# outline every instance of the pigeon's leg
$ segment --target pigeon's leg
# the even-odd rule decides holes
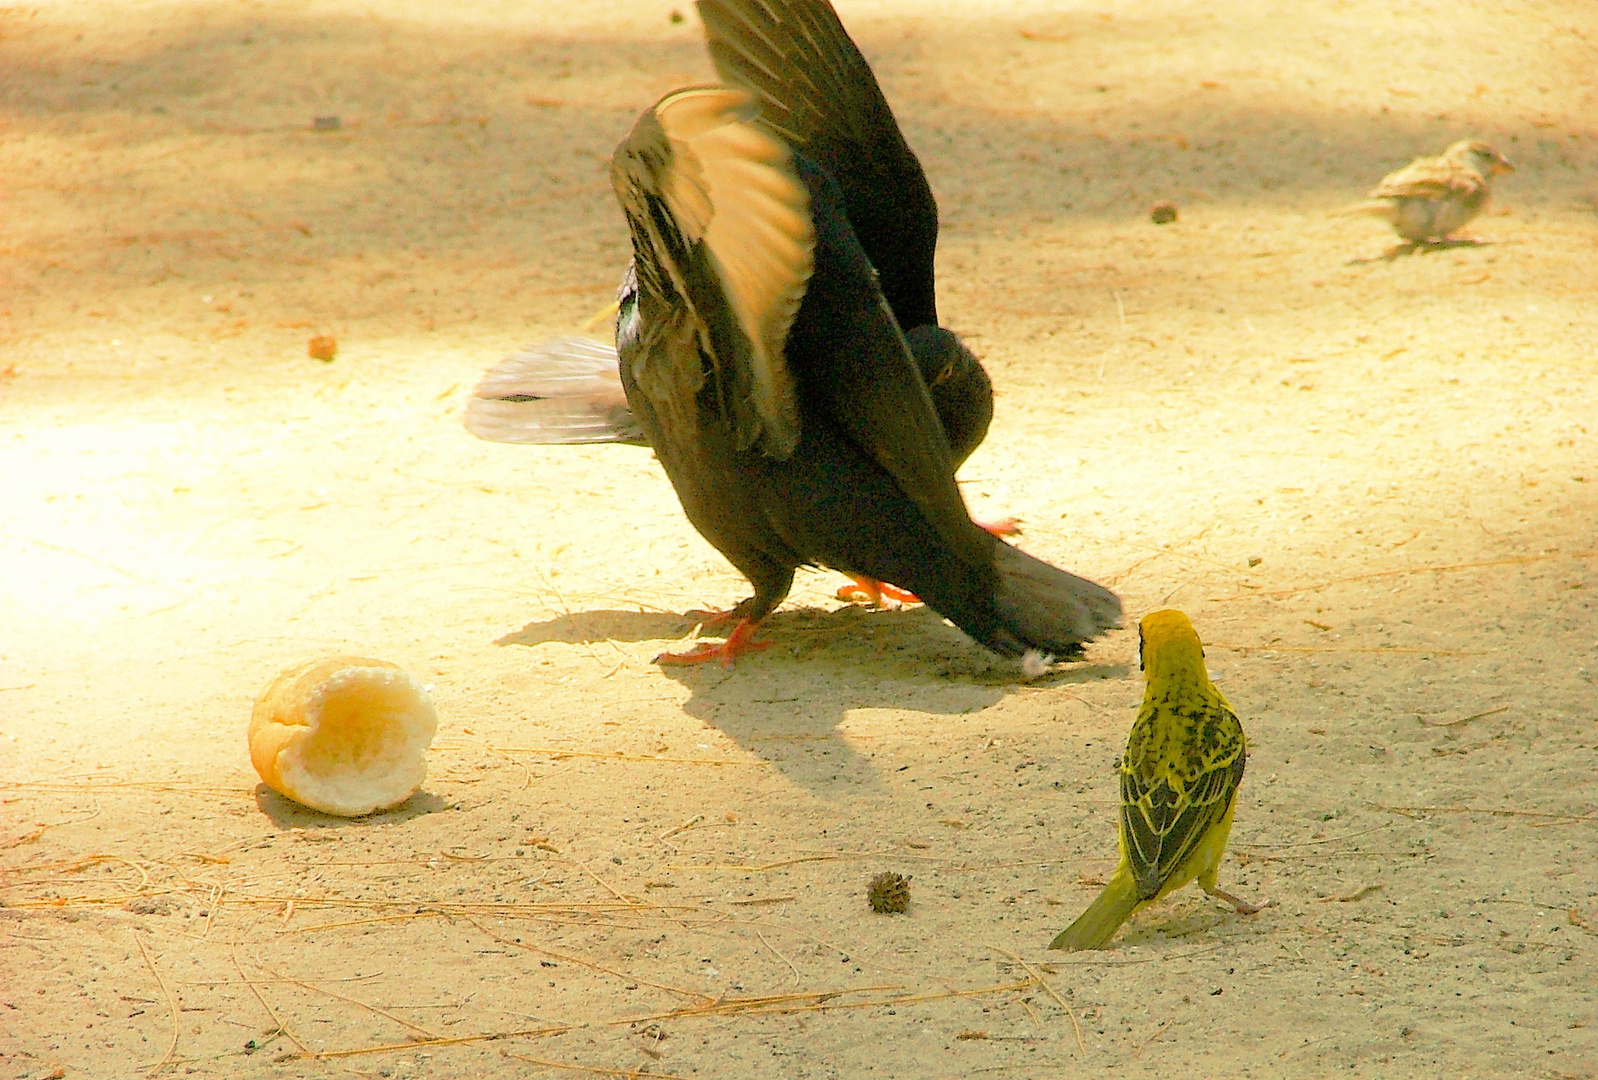
[[[705,624],[737,618],[738,622],[723,644],[700,643],[685,653],[662,653],[655,658],[655,662],[664,665],[700,664],[717,658],[724,667],[732,668],[738,656],[770,647],[771,642],[755,641],[753,637],[760,623],[786,596],[792,585],[793,566],[783,566],[757,554],[745,552],[746,557],[736,564],[755,585],[755,595],[725,613],[714,613],[711,619],[704,620]]]
[[[863,602],[875,607],[882,607],[884,598],[903,604],[920,603],[919,599],[914,594],[883,582],[879,582],[867,577],[850,574],[851,583],[840,587],[835,594],[837,599],[853,602]],[[1019,534],[1021,530],[1019,522],[1011,517],[995,522],[973,522],[994,536],[1005,536]]]
[[[753,636],[759,624],[759,620],[745,618],[740,620],[725,642],[719,645],[702,642],[686,653],[663,653],[655,657],[655,662],[662,665],[691,665],[719,659],[723,666],[729,668],[733,666],[737,657],[744,653],[762,650],[771,646],[773,642],[753,640]]]

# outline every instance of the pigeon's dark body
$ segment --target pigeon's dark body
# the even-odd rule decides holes
[[[883,305],[871,263],[851,230],[837,186],[811,162],[795,159],[810,192],[815,233],[814,271],[788,337],[785,358],[797,384],[801,438],[791,457],[777,461],[755,447],[739,448],[720,404],[733,390],[709,363],[695,401],[696,429],[689,438],[676,438],[630,372],[649,361],[638,336],[626,333],[633,312],[642,326],[670,317],[646,289],[622,298],[618,344],[622,380],[635,420],[654,448],[694,527],[755,584],[755,595],[737,613],[758,622],[787,595],[796,566],[817,564],[896,583],[924,597],[931,606],[971,608],[973,623],[987,628],[993,619],[978,612],[982,592],[993,592],[991,561],[984,552],[994,541],[968,520],[957,531],[971,558],[971,569],[963,569],[922,512],[883,468],[855,445],[838,410],[855,412],[855,424],[894,424],[894,408],[875,391],[886,382],[907,398],[923,398],[921,412],[937,416],[918,370],[906,353],[890,311]],[[919,439],[931,445],[912,452],[952,460],[941,425],[925,425]],[[950,467],[943,501],[958,500]]]

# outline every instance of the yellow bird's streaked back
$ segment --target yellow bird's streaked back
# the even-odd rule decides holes
[[[1140,659],[1146,682],[1145,697],[1131,731],[1121,765],[1120,862],[1108,885],[1090,907],[1051,943],[1050,948],[1077,950],[1102,947],[1135,910],[1196,880],[1208,894],[1226,900],[1241,914],[1260,910],[1218,888],[1215,880],[1233,820],[1237,790],[1244,772],[1247,748],[1242,726],[1230,704],[1208,677],[1201,642],[1185,613],[1169,609],[1145,616],[1140,625]]]

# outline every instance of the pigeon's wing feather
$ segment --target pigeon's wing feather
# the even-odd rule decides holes
[[[935,323],[934,262],[938,225],[936,203],[921,164],[909,147],[871,69],[826,0],[698,0],[711,55],[721,79],[754,95],[761,123],[802,154],[822,166],[839,184],[854,231],[881,277],[882,291],[902,328]]]
[[[640,289],[653,292],[670,309],[687,311],[700,337],[702,350],[720,376],[720,413],[733,428],[739,448],[757,445],[769,456],[786,459],[799,440],[799,418],[795,387],[784,356],[785,342],[812,272],[813,237],[806,190],[795,174],[791,151],[744,116],[747,94],[721,87],[698,87],[672,93],[643,116],[613,157],[612,180],[631,228]],[[635,372],[637,386],[664,409],[681,408],[679,386],[693,373]]]

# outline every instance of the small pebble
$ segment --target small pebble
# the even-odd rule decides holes
[[[316,131],[335,131],[340,129],[342,125],[341,118],[337,115],[315,116],[312,127]]]
[[[1175,222],[1178,216],[1178,210],[1174,204],[1167,202],[1161,202],[1153,205],[1150,210],[1150,219],[1156,226]]]
[[[1247,565],[1251,568],[1256,566],[1263,562],[1263,557],[1256,555],[1247,557]]]
[[[334,359],[337,351],[337,344],[335,338],[330,335],[317,335],[310,338],[308,345],[308,355],[313,359],[330,362]]]

